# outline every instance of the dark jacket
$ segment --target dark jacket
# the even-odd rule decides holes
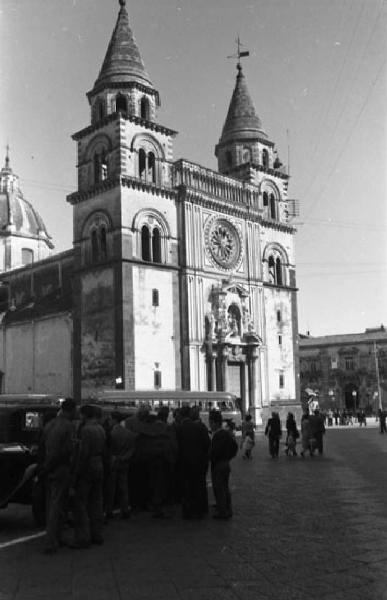
[[[103,472],[103,459],[105,451],[106,437],[103,427],[97,423],[93,422],[86,422],[81,428],[79,432],[79,447],[75,470],[75,476],[76,478],[85,474],[92,475],[97,474],[99,477]]]
[[[145,462],[157,460],[162,460],[169,463],[173,463],[175,458],[175,453],[169,433],[167,429],[167,425],[163,422],[149,419],[145,421],[137,421],[135,428],[136,439],[135,442],[135,449],[133,459],[140,462]]]
[[[227,430],[222,428],[217,430],[213,433],[211,444],[211,449],[210,456],[212,465],[217,462],[228,461],[235,457],[237,453],[238,449],[238,445],[233,435]]]
[[[271,417],[268,421],[265,430],[265,435],[267,435],[270,437],[281,437],[282,435],[281,420],[277,417]]]
[[[176,431],[179,456],[179,461],[182,465],[187,464],[195,466],[196,465],[208,466],[208,461],[210,444],[210,440],[207,428],[201,421],[194,421],[188,418],[186,418],[176,426]]]
[[[74,452],[76,444],[75,429],[72,422],[60,414],[47,424],[44,430],[43,438],[44,448],[44,461],[43,470],[48,473],[63,465],[70,466],[74,456]]]

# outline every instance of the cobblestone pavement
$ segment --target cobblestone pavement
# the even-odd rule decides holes
[[[232,484],[235,516],[231,521],[217,521],[210,518],[200,521],[183,521],[178,512],[169,520],[154,520],[146,513],[135,515],[128,521],[115,521],[106,526],[105,546],[76,551],[65,548],[52,558],[41,554],[43,540],[39,539],[0,549],[0,600],[250,600],[387,600],[387,476],[386,472],[387,436],[379,434],[376,428],[361,429],[357,428],[329,430],[325,437],[326,453],[322,458],[287,458],[283,453],[277,461],[268,457],[266,439],[259,433],[253,461],[245,462],[239,455],[233,462]]]

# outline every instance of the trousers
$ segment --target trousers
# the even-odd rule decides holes
[[[104,520],[103,513],[103,472],[101,468],[101,471],[84,473],[78,480],[75,490],[74,506],[75,528],[75,542],[82,545],[86,545],[93,541],[97,541],[102,539],[103,525]]]
[[[67,509],[68,494],[71,478],[70,467],[66,465],[60,465],[51,472],[47,478],[48,489],[47,502],[48,506],[46,526],[47,538],[47,545],[54,549],[57,549],[61,540],[61,536]]]
[[[216,503],[218,514],[224,517],[231,517],[232,515],[231,493],[229,487],[229,479],[231,471],[229,461],[225,460],[213,462],[211,465],[211,473],[212,485]]]

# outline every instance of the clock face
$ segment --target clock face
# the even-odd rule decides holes
[[[241,256],[241,242],[239,233],[233,224],[226,219],[216,218],[207,225],[205,234],[206,240],[206,245],[211,258],[216,265],[224,269],[231,269],[235,268]]]

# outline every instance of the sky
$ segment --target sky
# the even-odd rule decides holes
[[[158,122],[179,132],[174,145],[174,159],[184,158],[216,170],[215,146],[219,139],[235,83],[236,61],[226,57],[235,54],[237,35],[250,55],[242,61],[249,91],[268,137],[276,144],[280,158],[290,169],[289,197],[298,200],[301,214],[291,222],[296,228],[296,250],[299,332],[317,335],[360,332],[387,323],[387,223],[386,204],[387,128],[387,0],[126,0],[131,26],[150,78],[160,94],[162,104],[157,117]],[[70,136],[91,123],[86,92],[91,89],[101,67],[118,14],[119,0],[0,0],[0,164],[4,163],[7,142],[10,147],[10,164],[20,181],[23,194],[40,213],[58,252],[72,248],[72,209],[65,196],[76,190],[76,145]]]

